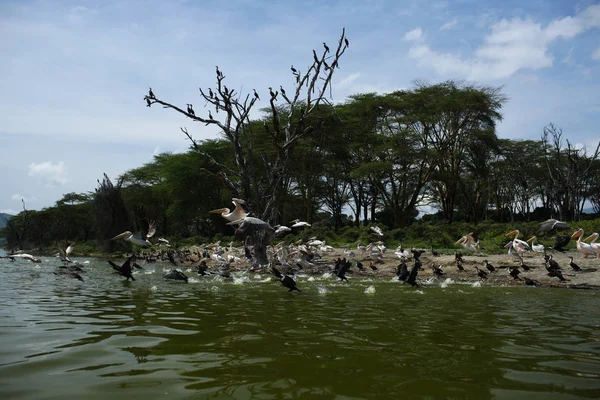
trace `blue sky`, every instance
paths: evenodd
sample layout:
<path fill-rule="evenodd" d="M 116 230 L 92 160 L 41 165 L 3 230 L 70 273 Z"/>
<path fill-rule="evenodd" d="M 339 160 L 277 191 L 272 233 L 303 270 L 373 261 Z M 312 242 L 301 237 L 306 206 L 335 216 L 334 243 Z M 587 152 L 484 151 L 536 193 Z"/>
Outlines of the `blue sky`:
<path fill-rule="evenodd" d="M 351 94 L 370 92 L 384 93 L 411 87 L 415 79 L 434 83 L 453 78 L 502 88 L 509 100 L 503 109 L 504 119 L 497 128 L 501 138 L 539 139 L 544 126 L 551 122 L 562 128 L 569 141 L 594 148 L 600 138 L 600 1 L 496 1 L 466 0 L 444 1 L 423 0 L 405 1 L 203 1 L 0 1 L 0 150 L 0 212 L 19 213 L 23 198 L 29 210 L 52 206 L 66 192 L 92 192 L 105 171 L 112 178 L 152 160 L 153 155 L 165 151 L 182 152 L 189 146 L 179 128 L 186 126 L 197 139 L 218 137 L 213 128 L 191 124 L 181 116 L 158 107 L 146 108 L 143 99 L 150 85 L 160 98 L 179 104 L 194 103 L 197 115 L 204 112 L 197 88 L 215 86 L 215 64 L 225 72 L 227 85 L 243 93 L 255 88 L 266 100 L 269 86 L 292 87 L 291 63 L 303 70 L 312 61 L 312 48 L 320 48 L 322 41 L 334 44 L 344 26 L 351 44 L 334 79 L 333 102 L 342 102 Z"/>

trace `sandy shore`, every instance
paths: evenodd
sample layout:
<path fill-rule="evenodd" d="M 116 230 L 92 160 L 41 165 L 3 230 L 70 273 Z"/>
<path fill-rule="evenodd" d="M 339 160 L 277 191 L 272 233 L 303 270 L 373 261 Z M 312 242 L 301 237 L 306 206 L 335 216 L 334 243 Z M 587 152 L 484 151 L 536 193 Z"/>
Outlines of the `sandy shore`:
<path fill-rule="evenodd" d="M 467 254 L 463 251 L 463 266 L 466 272 L 459 272 L 456 266 L 455 254 L 443 254 L 439 256 L 433 256 L 429 251 L 420 256 L 424 271 L 419 272 L 418 279 L 427 279 L 434 276 L 431 265 L 441 266 L 446 277 L 456 281 L 473 282 L 480 281 L 475 268 L 476 266 L 487 272 L 485 265 L 485 259 L 494 266 L 497 271 L 489 274 L 485 284 L 512 285 L 525 285 L 524 280 L 515 280 L 508 273 L 507 267 L 517 267 L 521 264 L 517 258 L 504 254 L 489 255 Z M 563 253 L 552 253 L 553 257 L 562 268 L 563 275 L 566 280 L 562 282 L 557 278 L 548 276 L 543 256 L 533 252 L 524 256 L 524 262 L 531 270 L 526 272 L 521 268 L 521 277 L 526 277 L 540 282 L 542 286 L 547 286 L 586 289 L 600 289 L 600 260 L 590 258 L 584 259 L 579 258 L 579 253 L 571 251 Z M 391 249 L 384 253 L 383 263 L 375 263 L 373 259 L 358 256 L 350 257 L 351 260 L 360 260 L 366 269 L 362 272 L 352 267 L 348 277 L 359 276 L 393 277 L 400 260 Z M 318 273 L 330 271 L 335 259 L 346 257 L 340 249 L 331 252 L 321 253 L 322 259 L 316 263 L 317 267 L 307 273 Z M 582 269 L 576 273 L 569 265 L 569 256 L 573 256 L 576 264 Z M 407 263 L 410 268 L 413 264 L 412 260 Z M 369 267 L 372 262 L 376 270 Z"/>

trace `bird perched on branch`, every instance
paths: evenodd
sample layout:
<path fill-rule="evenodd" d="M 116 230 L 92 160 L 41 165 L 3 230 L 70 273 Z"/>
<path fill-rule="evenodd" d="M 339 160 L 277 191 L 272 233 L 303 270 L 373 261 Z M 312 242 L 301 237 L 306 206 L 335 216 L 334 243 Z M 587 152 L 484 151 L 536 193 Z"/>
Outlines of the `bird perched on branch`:
<path fill-rule="evenodd" d="M 254 93 L 254 97 L 258 100 L 260 101 L 260 98 L 258 94 L 255 89 L 253 89 Z"/>
<path fill-rule="evenodd" d="M 194 116 L 195 116 L 195 112 L 194 112 L 192 104 L 187 104 L 187 110 L 188 114 L 190 114 Z"/>
<path fill-rule="evenodd" d="M 156 99 L 156 98 L 153 92 L 151 86 L 149 89 L 149 93 L 148 95 L 149 99 Z"/>
<path fill-rule="evenodd" d="M 330 50 L 326 43 L 324 42 L 323 41 L 323 45 L 325 49 L 325 51 L 327 54 Z"/>

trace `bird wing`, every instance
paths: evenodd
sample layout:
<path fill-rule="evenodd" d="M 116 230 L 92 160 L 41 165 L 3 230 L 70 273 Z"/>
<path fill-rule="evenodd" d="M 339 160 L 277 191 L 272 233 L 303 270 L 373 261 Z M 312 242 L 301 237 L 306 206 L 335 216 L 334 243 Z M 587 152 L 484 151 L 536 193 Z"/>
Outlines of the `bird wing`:
<path fill-rule="evenodd" d="M 149 221 L 149 227 L 148 232 L 146 235 L 146 239 L 151 239 L 149 238 L 153 237 L 156 232 L 156 225 L 154 221 Z"/>
<path fill-rule="evenodd" d="M 116 264 L 110 260 L 108 260 L 108 262 L 115 271 L 120 272 L 121 272 L 121 267 Z"/>

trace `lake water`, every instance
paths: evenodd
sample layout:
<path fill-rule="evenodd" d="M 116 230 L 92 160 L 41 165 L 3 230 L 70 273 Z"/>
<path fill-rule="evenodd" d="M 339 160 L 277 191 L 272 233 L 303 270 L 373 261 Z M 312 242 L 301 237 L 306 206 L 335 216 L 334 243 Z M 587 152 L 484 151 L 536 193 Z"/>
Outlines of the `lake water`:
<path fill-rule="evenodd" d="M 468 284 L 433 284 L 416 289 L 388 280 L 351 279 L 344 284 L 330 277 L 298 278 L 299 293 L 290 293 L 269 275 L 241 274 L 231 282 L 197 276 L 188 284 L 167 282 L 161 277 L 168 264 L 149 264 L 130 283 L 112 272 L 106 261 L 90 259 L 83 282 L 53 274 L 59 264 L 57 259 L 47 259 L 41 264 L 1 259 L 0 270 L 0 399 L 131 399 L 135 398 L 216 399 L 555 399 L 600 398 L 600 296 L 597 292 L 542 288 L 472 286 Z"/>

